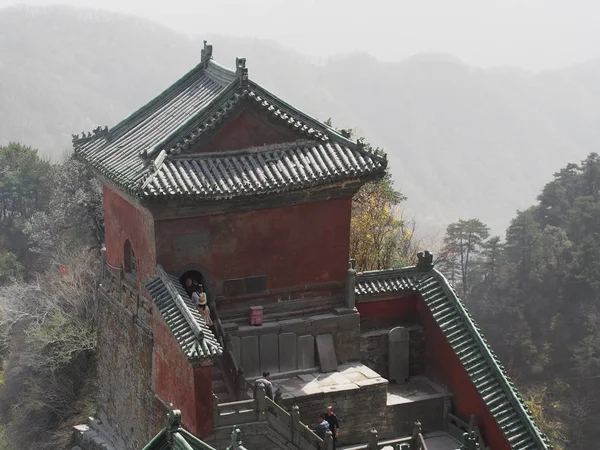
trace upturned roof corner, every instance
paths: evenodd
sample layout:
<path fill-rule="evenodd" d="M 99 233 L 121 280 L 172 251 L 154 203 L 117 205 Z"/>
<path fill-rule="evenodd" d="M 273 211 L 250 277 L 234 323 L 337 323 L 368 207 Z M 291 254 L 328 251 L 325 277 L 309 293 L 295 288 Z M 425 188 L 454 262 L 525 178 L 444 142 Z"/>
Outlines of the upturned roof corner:
<path fill-rule="evenodd" d="M 295 108 L 249 79 L 245 58 L 237 58 L 235 70 L 226 68 L 213 61 L 213 46 L 205 41 L 199 64 L 157 97 L 110 129 L 98 127 L 91 132 L 72 136 L 75 156 L 90 166 L 101 177 L 126 193 L 140 199 L 149 200 L 158 198 L 193 197 L 215 200 L 233 196 L 265 194 L 271 191 L 287 191 L 323 186 L 345 181 L 364 182 L 384 173 L 387 166 L 387 158 L 382 152 L 356 141 Z M 206 139 L 245 105 L 249 104 L 278 124 L 284 125 L 297 136 L 289 142 L 312 141 L 309 147 L 277 153 L 280 159 L 271 174 L 264 161 L 273 162 L 272 154 L 251 163 L 247 158 L 232 159 L 217 151 L 209 155 L 189 154 L 186 161 L 176 161 L 170 157 L 191 151 L 202 139 Z M 231 180 L 242 180 L 242 186 L 231 186 Z"/>
<path fill-rule="evenodd" d="M 207 69 L 208 63 L 212 58 L 213 52 L 213 45 L 204 40 L 203 43 L 203 48 L 201 51 L 201 62 L 205 69 L 206 67 Z"/>

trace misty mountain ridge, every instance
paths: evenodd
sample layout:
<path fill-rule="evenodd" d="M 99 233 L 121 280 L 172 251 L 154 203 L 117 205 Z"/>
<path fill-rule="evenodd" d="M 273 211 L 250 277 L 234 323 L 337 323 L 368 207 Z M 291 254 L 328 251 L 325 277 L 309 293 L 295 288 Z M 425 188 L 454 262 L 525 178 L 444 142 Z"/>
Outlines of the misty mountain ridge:
<path fill-rule="evenodd" d="M 496 233 L 501 233 L 516 210 L 528 207 L 552 174 L 569 162 L 581 159 L 599 147 L 600 133 L 596 126 L 600 117 L 600 61 L 589 61 L 559 70 L 536 72 L 504 67 L 485 69 L 474 67 L 450 55 L 427 52 L 395 63 L 383 62 L 368 54 L 356 53 L 319 60 L 284 48 L 268 40 L 207 35 L 213 44 L 215 61 L 232 68 L 236 57 L 246 57 L 251 78 L 296 107 L 321 120 L 331 117 L 335 127 L 355 128 L 358 134 L 387 151 L 396 184 L 408 197 L 406 216 L 415 215 L 421 229 L 439 231 L 458 218 L 477 217 L 491 226 Z M 42 153 L 57 159 L 71 148 L 71 134 L 116 123 L 160 93 L 199 62 L 202 42 L 176 33 L 164 27 L 128 16 L 63 7 L 34 9 L 20 7 L 0 10 L 0 131 L 0 145 L 16 140 L 39 148 Z"/>

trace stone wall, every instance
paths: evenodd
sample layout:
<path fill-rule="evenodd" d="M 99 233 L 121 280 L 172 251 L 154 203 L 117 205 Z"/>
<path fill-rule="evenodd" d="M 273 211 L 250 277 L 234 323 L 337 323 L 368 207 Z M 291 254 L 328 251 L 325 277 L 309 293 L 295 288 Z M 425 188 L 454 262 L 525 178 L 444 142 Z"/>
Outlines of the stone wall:
<path fill-rule="evenodd" d="M 360 333 L 360 358 L 361 362 L 384 377 L 388 378 L 388 334 L 393 325 L 388 328 L 367 330 Z M 410 335 L 409 346 L 409 376 L 423 375 L 424 371 L 425 339 L 425 334 L 423 326 L 416 324 L 405 325 L 409 330 Z"/>
<path fill-rule="evenodd" d="M 344 445 L 367 442 L 369 429 L 374 425 L 381 435 L 389 431 L 388 411 L 386 406 L 387 396 L 387 383 L 378 382 L 377 384 L 361 386 L 358 390 L 343 391 L 284 400 L 284 406 L 289 412 L 295 402 L 299 406 L 301 421 L 311 428 L 316 427 L 317 415 L 325 412 L 325 408 L 331 404 L 340 422 L 340 445 Z"/>
<path fill-rule="evenodd" d="M 340 364 L 350 361 L 359 360 L 360 338 L 360 319 L 358 313 L 342 314 L 324 314 L 316 316 L 264 323 L 262 326 L 240 326 L 234 325 L 228 329 L 232 337 L 232 346 L 236 363 L 242 366 L 247 377 L 258 376 L 262 371 L 267 370 L 273 374 L 281 372 L 291 372 L 295 370 L 310 369 L 319 365 L 315 344 L 316 335 L 331 334 L 334 341 L 337 359 Z"/>
<path fill-rule="evenodd" d="M 98 324 L 98 417 L 126 444 L 127 450 L 139 450 L 164 426 L 164 417 L 157 408 L 153 391 L 152 367 L 153 340 L 150 331 L 137 323 L 134 315 L 130 313 L 108 296 L 100 294 L 97 320 Z"/>

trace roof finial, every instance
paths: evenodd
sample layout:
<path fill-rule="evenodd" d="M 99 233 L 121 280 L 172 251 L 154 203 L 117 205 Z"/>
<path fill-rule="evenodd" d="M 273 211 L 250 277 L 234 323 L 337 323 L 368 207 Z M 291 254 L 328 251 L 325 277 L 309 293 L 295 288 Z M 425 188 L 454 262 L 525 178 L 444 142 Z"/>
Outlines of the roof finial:
<path fill-rule="evenodd" d="M 169 442 L 172 438 L 172 434 L 178 430 L 181 426 L 181 411 L 174 408 L 172 402 L 168 406 L 169 411 L 167 417 L 167 422 L 168 438 Z"/>
<path fill-rule="evenodd" d="M 240 85 L 246 85 L 248 81 L 248 70 L 246 67 L 246 58 L 236 58 L 236 74 L 238 78 Z"/>
<path fill-rule="evenodd" d="M 419 269 L 427 271 L 432 269 L 434 267 L 433 258 L 433 254 L 428 251 L 423 252 L 425 253 L 421 252 L 417 253 L 418 262 L 417 267 Z"/>
<path fill-rule="evenodd" d="M 202 64 L 203 62 L 205 66 L 209 63 L 208 62 L 212 57 L 213 46 L 205 40 L 203 42 L 203 48 L 201 51 L 201 58 Z"/>

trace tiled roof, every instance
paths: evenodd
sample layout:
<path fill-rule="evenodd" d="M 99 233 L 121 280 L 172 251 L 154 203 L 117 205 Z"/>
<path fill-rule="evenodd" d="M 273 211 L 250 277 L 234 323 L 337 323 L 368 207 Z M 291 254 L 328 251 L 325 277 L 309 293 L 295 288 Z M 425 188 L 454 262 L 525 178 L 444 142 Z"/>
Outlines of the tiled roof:
<path fill-rule="evenodd" d="M 514 384 L 509 378 L 505 369 L 487 342 L 463 303 L 458 297 L 444 276 L 436 270 L 423 271 L 413 267 L 404 269 L 366 272 L 357 274 L 355 293 L 359 296 L 364 296 L 403 291 L 419 292 L 430 310 L 435 321 L 442 331 L 507 439 L 513 450 L 540 450 L 552 448 L 547 437 L 540 431 Z"/>
<path fill-rule="evenodd" d="M 222 355 L 223 351 L 221 346 L 198 312 L 194 307 L 178 279 L 167 274 L 159 264 L 157 268 L 157 276 L 145 283 L 147 289 L 162 316 L 184 354 L 188 359 L 193 361 Z"/>
<path fill-rule="evenodd" d="M 178 410 L 173 410 L 171 405 L 171 409 L 168 416 L 167 426 L 156 435 L 142 450 L 215 450 L 213 447 L 205 443 L 181 427 L 181 412 Z"/>
<path fill-rule="evenodd" d="M 333 183 L 380 172 L 382 165 L 378 159 L 367 156 L 359 151 L 333 142 L 297 141 L 292 143 L 267 146 L 226 153 L 177 156 L 165 161 L 160 167 L 142 186 L 143 195 L 147 197 L 170 197 L 182 195 L 217 199 L 295 190 Z"/>
<path fill-rule="evenodd" d="M 200 64 L 155 99 L 111 129 L 99 127 L 92 132 L 74 136 L 73 143 L 76 156 L 87 163 L 104 177 L 128 193 L 141 198 L 188 195 L 217 199 L 230 196 L 298 189 L 338 180 L 361 179 L 384 172 L 387 165 L 386 156 L 348 139 L 326 125 L 294 108 L 247 78 L 244 60 L 237 60 L 237 71 L 228 70 L 211 60 L 212 50 L 208 53 Z M 295 152 L 296 158 L 289 152 L 274 152 L 270 148 L 258 149 L 253 153 L 281 157 L 264 166 L 257 158 L 246 167 L 244 158 L 217 154 L 176 156 L 181 152 L 190 149 L 201 137 L 227 119 L 242 101 L 249 101 L 297 133 L 298 139 L 310 139 L 310 146 L 318 149 L 318 156 L 302 158 L 300 150 Z M 274 172 L 273 177 L 268 173 L 276 164 L 283 177 Z M 285 171 L 298 172 L 298 176 L 287 177 Z M 304 182 L 304 172 L 309 180 Z"/>

